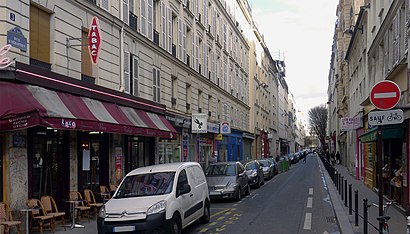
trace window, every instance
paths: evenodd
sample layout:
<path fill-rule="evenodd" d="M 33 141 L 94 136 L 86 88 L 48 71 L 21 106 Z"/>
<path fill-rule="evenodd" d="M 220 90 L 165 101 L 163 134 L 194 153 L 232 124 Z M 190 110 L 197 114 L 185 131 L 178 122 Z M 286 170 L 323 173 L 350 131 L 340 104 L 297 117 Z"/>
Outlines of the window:
<path fill-rule="evenodd" d="M 153 68 L 153 100 L 156 102 L 160 102 L 160 71 L 159 69 Z"/>
<path fill-rule="evenodd" d="M 131 78 L 131 83 L 130 87 L 133 89 L 129 92 L 131 93 L 135 96 L 139 96 L 139 90 L 138 73 L 138 58 L 134 55 L 132 55 L 131 63 L 132 65 L 131 71 L 131 75 L 132 79 Z"/>
<path fill-rule="evenodd" d="M 140 5 L 141 28 L 141 34 L 145 36 L 149 39 L 152 40 L 153 38 L 153 0 L 141 0 Z"/>
<path fill-rule="evenodd" d="M 161 32 L 161 36 L 160 45 L 163 49 L 167 49 L 167 14 L 166 15 L 167 9 L 164 3 L 161 0 L 161 26 L 160 24 Z"/>
<path fill-rule="evenodd" d="M 50 15 L 46 12 L 38 8 L 31 4 L 30 7 L 30 43 L 29 41 L 30 47 L 30 58 L 46 63 L 50 64 Z"/>
<path fill-rule="evenodd" d="M 105 10 L 108 11 L 109 11 L 109 0 L 100 0 L 100 7 Z"/>

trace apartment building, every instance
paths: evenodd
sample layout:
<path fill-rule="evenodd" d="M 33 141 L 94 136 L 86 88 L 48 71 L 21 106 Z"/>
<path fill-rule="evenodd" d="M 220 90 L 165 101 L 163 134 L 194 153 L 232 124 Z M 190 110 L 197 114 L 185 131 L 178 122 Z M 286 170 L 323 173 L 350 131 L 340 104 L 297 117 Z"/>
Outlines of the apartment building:
<path fill-rule="evenodd" d="M 356 20 L 349 33 L 352 35 L 345 57 L 348 68 L 348 75 L 349 79 L 348 88 L 349 97 L 348 114 L 352 119 L 358 119 L 362 122 L 347 131 L 347 151 L 349 155 L 349 171 L 371 188 L 382 186 L 384 196 L 397 202 L 403 209 L 407 209 L 409 188 L 407 183 L 408 179 L 408 142 L 406 135 L 408 131 L 408 117 L 407 108 L 408 102 L 408 34 L 409 28 L 408 23 L 409 1 L 366 1 L 359 9 Z M 371 125 L 368 120 L 369 113 L 377 110 L 372 104 L 369 98 L 370 92 L 374 85 L 383 80 L 388 80 L 397 84 L 401 91 L 401 98 L 396 108 L 404 112 L 404 123 L 381 126 L 382 140 L 382 151 L 383 181 L 377 180 L 377 153 L 377 126 Z"/>

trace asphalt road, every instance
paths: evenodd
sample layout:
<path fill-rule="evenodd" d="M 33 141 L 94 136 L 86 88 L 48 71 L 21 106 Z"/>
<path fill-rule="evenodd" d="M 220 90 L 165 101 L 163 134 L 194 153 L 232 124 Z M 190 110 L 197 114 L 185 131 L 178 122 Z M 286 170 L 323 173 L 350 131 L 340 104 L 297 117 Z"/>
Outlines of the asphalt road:
<path fill-rule="evenodd" d="M 324 234 L 334 234 L 339 233 L 339 229 L 334 218 L 334 214 L 322 173 L 318 161 L 318 157 L 314 154 L 308 154 L 306 164 L 302 161 L 292 165 L 289 171 L 280 174 L 265 183 L 261 188 L 252 190 L 251 194 L 245 197 L 240 202 L 228 201 L 213 201 L 211 205 L 211 221 L 207 224 L 203 224 L 195 223 L 183 231 L 184 234 L 199 233 L 254 233 L 303 234 L 307 233 Z"/>

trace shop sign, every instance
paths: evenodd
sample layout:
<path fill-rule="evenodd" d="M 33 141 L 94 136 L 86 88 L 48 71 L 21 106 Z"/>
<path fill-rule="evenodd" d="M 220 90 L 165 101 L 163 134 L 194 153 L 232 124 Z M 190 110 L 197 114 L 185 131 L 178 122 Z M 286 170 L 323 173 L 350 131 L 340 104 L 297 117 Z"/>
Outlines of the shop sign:
<path fill-rule="evenodd" d="M 213 133 L 219 133 L 219 124 L 212 123 L 208 122 L 207 127 L 208 132 Z"/>
<path fill-rule="evenodd" d="M 101 34 L 99 26 L 98 19 L 96 16 L 94 16 L 91 21 L 88 37 L 89 43 L 88 48 L 92 63 L 95 64 L 97 63 L 99 56 L 100 49 L 101 45 Z"/>
<path fill-rule="evenodd" d="M 76 128 L 76 124 L 74 120 L 68 120 L 62 119 L 61 121 L 61 125 L 63 128 L 74 129 Z"/>
<path fill-rule="evenodd" d="M 368 120 L 369 124 L 376 126 L 380 125 L 399 124 L 403 122 L 404 118 L 403 111 L 400 109 L 392 109 L 394 110 L 382 111 L 375 111 L 369 112 L 368 116 Z"/>
<path fill-rule="evenodd" d="M 230 134 L 231 132 L 231 130 L 230 123 L 226 121 L 225 122 L 221 122 L 220 125 L 220 133 L 223 134 Z"/>
<path fill-rule="evenodd" d="M 215 140 L 217 140 L 222 141 L 223 139 L 223 135 L 221 134 L 217 134 Z"/>
<path fill-rule="evenodd" d="M 195 113 L 197 114 L 192 114 L 192 122 L 191 129 L 192 133 L 207 133 L 207 115 L 205 114 L 199 113 Z"/>
<path fill-rule="evenodd" d="M 9 123 L 11 123 L 13 127 L 11 128 L 15 129 L 24 128 L 28 126 L 28 122 L 31 118 L 33 116 L 29 115 L 25 115 L 27 116 L 18 117 L 10 119 L 9 118 Z"/>
<path fill-rule="evenodd" d="M 24 36 L 19 27 L 16 27 L 8 31 L 7 32 L 7 43 L 14 47 L 19 49 L 24 52 L 28 51 L 27 50 L 27 40 Z"/>
<path fill-rule="evenodd" d="M 341 124 L 340 130 L 343 131 L 350 131 L 355 130 L 359 128 L 363 127 L 362 120 L 362 118 L 360 117 L 343 117 L 345 118 L 340 118 Z"/>

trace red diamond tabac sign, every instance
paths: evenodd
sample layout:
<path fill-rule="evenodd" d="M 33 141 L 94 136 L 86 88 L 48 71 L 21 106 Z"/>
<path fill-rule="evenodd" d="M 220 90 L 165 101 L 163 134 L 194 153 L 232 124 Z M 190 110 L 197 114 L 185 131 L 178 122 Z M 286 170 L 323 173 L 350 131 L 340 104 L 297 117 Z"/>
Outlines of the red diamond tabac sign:
<path fill-rule="evenodd" d="M 88 40 L 89 44 L 88 47 L 91 60 L 93 64 L 96 64 L 98 60 L 101 44 L 101 32 L 99 26 L 98 17 L 94 16 L 91 21 L 90 28 L 89 26 Z"/>

